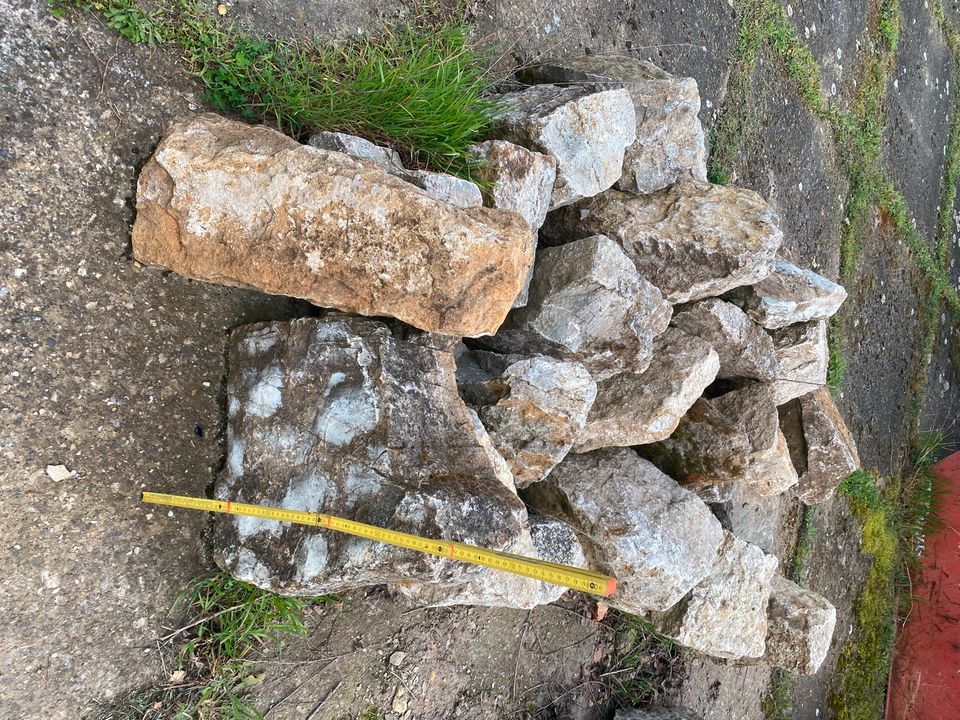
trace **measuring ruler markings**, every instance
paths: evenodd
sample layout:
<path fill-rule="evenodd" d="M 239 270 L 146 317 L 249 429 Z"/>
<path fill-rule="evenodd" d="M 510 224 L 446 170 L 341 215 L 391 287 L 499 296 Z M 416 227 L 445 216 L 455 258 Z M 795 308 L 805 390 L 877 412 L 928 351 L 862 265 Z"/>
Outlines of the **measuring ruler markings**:
<path fill-rule="evenodd" d="M 284 522 L 320 527 L 436 556 L 455 559 L 606 597 L 612 595 L 616 588 L 616 578 L 575 567 L 478 547 L 453 541 L 425 538 L 327 514 L 306 512 L 265 506 L 143 491 L 140 496 L 143 502 L 197 510 L 258 517 Z"/>

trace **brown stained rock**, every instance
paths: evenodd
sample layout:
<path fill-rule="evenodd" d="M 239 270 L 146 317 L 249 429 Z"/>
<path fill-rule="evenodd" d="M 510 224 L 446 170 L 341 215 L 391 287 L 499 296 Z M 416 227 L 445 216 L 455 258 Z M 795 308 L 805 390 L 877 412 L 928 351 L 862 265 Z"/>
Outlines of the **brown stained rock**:
<path fill-rule="evenodd" d="M 752 384 L 712 399 L 702 398 L 695 403 L 669 438 L 658 443 L 642 446 L 641 452 L 684 486 L 693 490 L 710 503 L 729 500 L 734 482 L 746 485 L 759 495 L 778 494 L 795 485 L 799 479 L 791 462 L 785 437 L 779 428 L 777 408 L 768 387 L 760 384 Z"/>
<path fill-rule="evenodd" d="M 586 55 L 558 62 L 552 62 L 531 69 L 522 76 L 527 80 L 561 84 L 604 83 L 627 90 L 634 104 L 637 120 L 635 141 L 625 152 L 622 177 L 616 183 L 617 189 L 638 194 L 653 192 L 674 183 L 683 173 L 691 173 L 695 178 L 706 180 L 706 154 L 704 132 L 699 119 L 700 97 L 697 82 L 693 78 L 673 76 L 647 61 L 624 56 Z"/>
<path fill-rule="evenodd" d="M 669 328 L 654 340 L 652 362 L 642 374 L 621 373 L 598 383 L 597 396 L 587 417 L 586 424 L 578 436 L 574 451 L 583 453 L 603 447 L 643 445 L 665 439 L 674 431 L 683 416 L 715 378 L 720 365 L 717 353 L 705 342 L 676 328 Z"/>
<path fill-rule="evenodd" d="M 583 425 L 596 396 L 597 385 L 585 368 L 578 363 L 566 362 L 544 357 L 536 357 L 516 362 L 508 366 L 496 382 L 502 385 L 504 395 L 495 403 L 478 409 L 478 415 L 489 432 L 491 440 L 511 469 L 516 486 L 520 488 L 542 479 L 567 455 Z"/>
<path fill-rule="evenodd" d="M 566 208 L 551 216 L 544 231 L 550 243 L 567 243 L 571 237 L 581 237 L 602 233 L 617 241 L 632 259 L 640 273 L 658 287 L 669 302 L 675 304 L 716 296 L 739 286 L 756 283 L 768 275 L 783 238 L 773 209 L 754 192 L 738 188 L 714 185 L 689 178 L 681 178 L 677 183 L 663 190 L 640 196 L 612 190 Z"/>
<path fill-rule="evenodd" d="M 227 461 L 214 489 L 217 498 L 335 515 L 421 536 L 443 538 L 506 551 L 528 548 L 530 540 L 525 507 L 508 485 L 509 474 L 456 393 L 453 354 L 430 346 L 431 338 L 398 340 L 384 324 L 368 319 L 335 315 L 328 318 L 244 326 L 233 332 L 229 355 Z M 217 563 L 234 576 L 267 589 L 288 594 L 312 595 L 375 584 L 416 580 L 444 587 L 466 583 L 480 571 L 472 566 L 324 530 L 247 517 L 220 516 L 214 528 L 213 543 Z"/>
<path fill-rule="evenodd" d="M 796 496 L 805 503 L 810 504 L 822 502 L 830 498 L 841 481 L 861 465 L 855 442 L 828 390 L 820 388 L 799 398 L 806 453 L 805 469 L 794 489 Z"/>
<path fill-rule="evenodd" d="M 174 124 L 142 171 L 138 183 L 136 222 L 133 229 L 133 253 L 143 264 L 171 269 L 187 277 L 306 299 L 318 305 L 366 315 L 390 315 L 421 329 L 453 335 L 472 336 L 495 332 L 523 287 L 533 259 L 533 237 L 528 225 L 514 213 L 484 208 L 461 209 L 439 201 L 368 162 L 301 144 L 265 127 L 253 127 L 206 113 Z"/>
<path fill-rule="evenodd" d="M 748 378 L 768 381 L 777 378 L 779 367 L 773 342 L 769 335 L 736 306 L 716 298 L 710 298 L 683 308 L 675 312 L 670 324 L 709 343 L 719 355 L 720 363 L 719 378 Z"/>
<path fill-rule="evenodd" d="M 625 149 L 635 140 L 636 115 L 629 95 L 624 89 L 610 89 L 588 85 L 563 88 L 553 85 L 538 85 L 497 98 L 507 110 L 493 121 L 493 136 L 557 158 L 557 172 L 550 206 L 550 210 L 595 195 L 611 187 L 621 176 Z"/>
<path fill-rule="evenodd" d="M 764 664 L 807 675 L 814 674 L 819 670 L 829 650 L 836 622 L 836 609 L 826 598 L 785 578 L 776 575 L 773 580 L 771 593 L 767 610 L 767 631 L 765 651 L 760 661 Z"/>
<path fill-rule="evenodd" d="M 778 561 L 776 557 L 765 553 L 759 548 L 725 532 L 725 538 L 711 573 L 678 605 L 664 613 L 653 613 L 652 620 L 658 630 L 684 645 L 704 654 L 726 659 L 757 658 L 763 655 L 768 628 L 767 606 Z"/>
<path fill-rule="evenodd" d="M 568 455 L 543 482 L 532 485 L 524 491 L 524 499 L 539 512 L 565 520 L 578 532 L 591 567 L 606 570 L 617 577 L 617 591 L 609 602 L 631 613 L 644 613 L 652 609 L 665 610 L 679 601 L 710 572 L 723 539 L 723 529 L 704 503 L 628 448 L 610 448 L 584 454 Z"/>
<path fill-rule="evenodd" d="M 617 244 L 605 236 L 599 235 L 559 246 L 539 249 L 527 305 L 512 312 L 496 335 L 480 339 L 476 344 L 504 353 L 544 354 L 583 364 L 598 381 L 621 372 L 642 372 L 650 363 L 654 338 L 667 328 L 672 310 L 655 286 L 639 274 L 631 261 Z"/>
<path fill-rule="evenodd" d="M 780 405 L 826 385 L 829 360 L 828 337 L 826 321 L 813 321 L 789 326 L 769 332 L 773 340 L 780 369 L 778 379 L 769 385 L 776 404 Z"/>

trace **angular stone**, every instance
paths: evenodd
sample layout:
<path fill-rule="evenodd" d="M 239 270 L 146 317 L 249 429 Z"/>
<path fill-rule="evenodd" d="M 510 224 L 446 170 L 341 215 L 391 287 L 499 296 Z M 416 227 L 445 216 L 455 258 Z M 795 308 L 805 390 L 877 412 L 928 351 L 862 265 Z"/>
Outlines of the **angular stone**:
<path fill-rule="evenodd" d="M 710 298 L 676 311 L 670 324 L 709 343 L 719 355 L 720 367 L 718 378 L 749 378 L 768 381 L 777 378 L 779 367 L 773 342 L 769 335 L 736 306 L 716 298 Z"/>
<path fill-rule="evenodd" d="M 554 157 L 557 162 L 557 174 L 550 205 L 552 209 L 591 197 L 611 187 L 621 176 L 625 149 L 635 141 L 636 114 L 629 94 L 624 89 L 606 89 L 589 85 L 563 88 L 552 85 L 538 85 L 499 97 L 506 111 L 493 121 L 493 134 L 497 137 Z"/>
<path fill-rule="evenodd" d="M 627 90 L 634 104 L 637 121 L 635 142 L 625 152 L 622 176 L 616 184 L 617 189 L 638 194 L 650 193 L 672 184 L 682 175 L 689 172 L 697 179 L 706 180 L 706 152 L 704 132 L 699 119 L 700 97 L 697 82 L 693 78 L 673 76 L 647 61 L 624 56 L 586 55 L 556 63 L 549 63 L 532 69 L 527 74 L 537 82 L 550 82 L 562 85 L 586 83 L 613 83 Z"/>
<path fill-rule="evenodd" d="M 489 183 L 489 188 L 484 191 L 484 199 L 489 207 L 512 211 L 521 215 L 535 230 L 543 224 L 550 202 L 556 175 L 556 159 L 552 156 L 532 151 L 513 143 L 501 140 L 491 140 L 472 147 L 473 151 L 484 164 L 478 175 Z"/>
<path fill-rule="evenodd" d="M 599 380 L 624 371 L 639 373 L 646 369 L 650 362 L 654 337 L 665 330 L 673 310 L 654 286 L 639 274 L 631 261 L 616 243 L 604 236 L 595 236 L 556 247 L 540 249 L 537 253 L 536 265 L 527 306 L 513 311 L 497 334 L 478 341 L 479 345 L 503 352 L 541 353 L 581 363 Z"/>
<path fill-rule="evenodd" d="M 417 605 L 428 606 L 475 605 L 528 609 L 556 601 L 567 591 L 564 587 L 488 569 L 482 569 L 475 577 L 460 584 L 448 587 L 413 581 L 401 581 L 394 588 Z M 511 552 L 549 562 L 584 568 L 588 567 L 580 542 L 569 525 L 553 518 L 531 515 L 529 519 L 530 529 L 530 542 L 525 546 Z"/>
<path fill-rule="evenodd" d="M 479 408 L 478 413 L 494 444 L 511 469 L 516 486 L 520 488 L 542 479 L 566 456 L 583 425 L 596 396 L 597 385 L 582 364 L 535 356 L 509 365 L 499 379 L 506 393 L 494 404 Z"/>
<path fill-rule="evenodd" d="M 757 284 L 736 290 L 733 297 L 751 317 L 766 328 L 776 329 L 803 322 L 828 319 L 837 312 L 847 296 L 846 289 L 811 270 L 800 268 L 780 258 L 774 264 L 772 272 Z"/>
<path fill-rule="evenodd" d="M 659 705 L 654 707 L 642 708 L 619 709 L 615 712 L 614 720 L 704 720 L 702 716 L 689 709 L 680 707 Z"/>
<path fill-rule="evenodd" d="M 728 500 L 733 483 L 745 484 L 760 495 L 778 494 L 797 483 L 798 479 L 790 457 L 785 438 L 779 427 L 777 409 L 767 385 L 752 384 L 712 399 L 702 398 L 695 403 L 669 438 L 656 444 L 642 446 L 642 452 L 672 477 L 711 503 Z"/>
<path fill-rule="evenodd" d="M 669 328 L 654 340 L 652 362 L 642 374 L 622 373 L 598 383 L 597 397 L 587 417 L 586 424 L 578 437 L 573 451 L 581 453 L 604 447 L 642 445 L 665 439 L 674 431 L 685 413 L 715 379 L 720 363 L 717 353 L 707 343 L 676 328 Z"/>
<path fill-rule="evenodd" d="M 193 279 L 249 287 L 365 315 L 390 315 L 421 329 L 462 337 L 491 333 L 498 328 L 524 284 L 533 258 L 534 240 L 528 225 L 513 213 L 484 208 L 460 209 L 439 201 L 368 162 L 304 145 L 265 127 L 254 127 L 206 113 L 174 124 L 143 169 L 138 182 L 137 216 L 133 231 L 133 254 L 146 265 L 168 268 Z"/>
<path fill-rule="evenodd" d="M 778 379 L 769 385 L 776 404 L 780 405 L 826 385 L 829 357 L 827 326 L 825 320 L 788 326 L 771 332 L 780 369 Z"/>
<path fill-rule="evenodd" d="M 544 481 L 530 486 L 523 495 L 530 505 L 545 514 L 567 520 L 578 533 L 591 567 L 605 570 L 618 578 L 617 593 L 610 599 L 616 606 L 633 613 L 667 609 L 676 603 L 710 572 L 723 539 L 723 530 L 705 504 L 628 448 L 617 448 L 567 456 Z"/>
<path fill-rule="evenodd" d="M 822 664 L 829 650 L 836 621 L 836 609 L 827 599 L 814 592 L 800 587 L 786 578 L 777 576 L 773 578 L 772 589 L 767 610 L 767 631 L 765 652 L 761 660 L 764 664 L 802 674 L 815 674 Z"/>
<path fill-rule="evenodd" d="M 763 655 L 768 628 L 767 606 L 771 591 L 773 577 L 778 565 L 777 557 L 765 553 L 759 548 L 725 532 L 725 538 L 717 560 L 708 577 L 696 586 L 687 597 L 666 613 L 653 613 L 652 621 L 659 631 L 673 638 L 682 644 L 704 654 L 726 659 L 757 658 Z"/>
<path fill-rule="evenodd" d="M 383 323 L 361 318 L 335 315 L 322 319 L 313 318 L 240 327 L 232 335 L 229 361 L 226 465 L 215 486 L 216 498 L 336 515 L 404 532 L 459 541 L 510 552 L 530 547 L 525 506 L 505 483 L 494 453 L 479 440 L 475 422 L 456 393 L 453 354 L 430 346 L 430 336 L 399 341 Z M 234 576 L 275 592 L 313 595 L 369 585 L 413 579 L 443 587 L 464 584 L 480 572 L 476 567 L 330 531 L 246 517 L 220 516 L 215 525 L 213 543 L 216 562 Z"/>
<path fill-rule="evenodd" d="M 840 482 L 861 465 L 855 442 L 827 388 L 820 388 L 799 398 L 806 451 L 805 469 L 794 489 L 796 496 L 805 503 L 810 504 L 821 502 L 829 499 Z"/>
<path fill-rule="evenodd" d="M 759 282 L 769 273 L 782 239 L 773 209 L 754 192 L 738 188 L 714 185 L 689 178 L 681 178 L 677 183 L 663 190 L 640 196 L 612 190 L 562 210 L 551 217 L 544 230 L 544 238 L 553 243 L 567 242 L 572 230 L 575 238 L 604 233 L 621 244 L 641 274 L 655 284 L 669 302 L 676 304 L 719 295 L 738 286 Z"/>
<path fill-rule="evenodd" d="M 391 174 L 422 189 L 434 198 L 462 208 L 478 207 L 483 205 L 482 194 L 478 186 L 470 181 L 447 174 L 423 170 L 410 170 L 404 166 L 398 153 L 391 149 L 377 145 L 363 138 L 342 133 L 337 133 L 324 131 L 310 136 L 309 145 L 320 149 L 344 153 L 356 158 L 368 160 L 377 164 Z"/>

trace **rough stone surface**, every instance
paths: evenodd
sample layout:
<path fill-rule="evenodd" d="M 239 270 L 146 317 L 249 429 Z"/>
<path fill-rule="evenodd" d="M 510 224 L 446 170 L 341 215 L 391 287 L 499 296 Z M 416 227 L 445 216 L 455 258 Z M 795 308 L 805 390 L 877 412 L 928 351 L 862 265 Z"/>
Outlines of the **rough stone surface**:
<path fill-rule="evenodd" d="M 621 176 L 625 149 L 635 141 L 636 114 L 629 94 L 624 89 L 605 89 L 601 86 L 583 86 L 563 88 L 553 85 L 538 85 L 497 98 L 509 109 L 493 122 L 493 135 L 556 158 L 557 172 L 550 205 L 552 209 L 593 196 L 611 187 Z"/>
<path fill-rule="evenodd" d="M 475 577 L 453 587 L 440 587 L 434 584 L 409 581 L 398 582 L 395 587 L 401 594 L 417 604 L 433 606 L 474 605 L 528 609 L 558 600 L 567 590 L 560 586 L 482 568 Z M 530 527 L 530 540 L 511 552 L 549 562 L 584 568 L 588 567 L 581 545 L 573 529 L 565 523 L 553 518 L 531 515 L 529 519 Z"/>
<path fill-rule="evenodd" d="M 653 359 L 643 374 L 621 373 L 598 383 L 597 396 L 575 445 L 575 452 L 585 452 L 604 447 L 641 445 L 665 439 L 674 431 L 684 414 L 714 380 L 720 365 L 717 353 L 704 341 L 675 328 L 669 328 L 654 340 Z"/>
<path fill-rule="evenodd" d="M 695 403 L 670 437 L 662 442 L 644 446 L 642 451 L 667 473 L 711 502 L 728 500 L 734 483 L 746 485 L 762 496 L 781 493 L 798 482 L 784 436 L 779 427 L 777 408 L 766 385 L 752 384 L 712 399 L 702 398 Z"/>
<path fill-rule="evenodd" d="M 427 335 L 399 342 L 382 323 L 360 318 L 336 317 L 244 326 L 233 333 L 230 352 L 226 464 L 214 490 L 216 498 L 327 513 L 423 536 L 439 537 L 506 551 L 530 547 L 524 505 L 501 479 L 487 449 L 478 440 L 469 413 L 455 391 L 453 354 L 433 348 Z M 476 567 L 340 534 L 252 518 L 221 516 L 213 530 L 216 561 L 234 576 L 270 590 L 291 594 L 322 594 L 346 588 L 413 579 L 444 586 L 463 583 L 478 574 Z"/>
<path fill-rule="evenodd" d="M 711 656 L 730 659 L 757 658 L 763 655 L 768 627 L 767 608 L 773 577 L 778 565 L 777 557 L 765 553 L 759 548 L 726 533 L 716 562 L 709 576 L 695 587 L 688 596 L 674 608 L 664 613 L 653 613 L 653 623 L 659 630 L 686 646 Z"/>
<path fill-rule="evenodd" d="M 829 650 L 836 622 L 836 609 L 830 602 L 820 595 L 778 575 L 774 577 L 767 612 L 767 631 L 765 652 L 761 659 L 765 664 L 806 675 L 814 674 L 819 670 Z"/>
<path fill-rule="evenodd" d="M 478 157 L 483 160 L 484 165 L 480 171 L 480 177 L 491 184 L 484 194 L 484 199 L 490 207 L 518 212 L 535 230 L 543 224 L 548 210 L 556 176 L 556 159 L 552 156 L 532 151 L 513 143 L 501 140 L 491 140 L 473 147 Z"/>
<path fill-rule="evenodd" d="M 723 537 L 723 530 L 704 504 L 692 493 L 682 488 L 631 449 L 617 448 L 567 456 L 543 482 L 530 486 L 523 495 L 529 504 L 545 514 L 562 518 L 571 524 L 580 536 L 591 567 L 603 568 L 618 578 L 618 587 L 610 602 L 630 612 L 642 613 L 652 609 L 665 610 L 679 601 L 710 572 Z"/>
<path fill-rule="evenodd" d="M 706 180 L 706 152 L 704 134 L 698 115 L 700 108 L 699 90 L 695 78 L 673 76 L 647 61 L 625 56 L 586 55 L 563 61 L 544 64 L 532 69 L 528 74 L 532 80 L 561 84 L 604 83 L 622 83 L 633 101 L 637 119 L 636 140 L 625 152 L 622 175 L 615 186 L 620 190 L 641 194 L 661 189 L 673 183 L 683 174 L 688 172 L 698 179 Z"/>
<path fill-rule="evenodd" d="M 307 299 L 316 304 L 368 315 L 390 315 L 419 328 L 454 335 L 478 335 L 495 331 L 522 288 L 532 261 L 533 239 L 528 226 L 515 214 L 484 208 L 462 210 L 443 203 L 365 161 L 303 145 L 266 127 L 252 127 L 206 113 L 174 124 L 144 168 L 138 182 L 136 222 L 133 231 L 133 253 L 143 264 L 169 268 L 188 277 Z"/>
<path fill-rule="evenodd" d="M 482 346 L 505 352 L 541 353 L 580 362 L 599 380 L 624 371 L 643 372 L 650 362 L 654 337 L 667 328 L 672 310 L 655 286 L 639 274 L 631 261 L 617 244 L 605 236 L 593 236 L 558 247 L 542 248 L 538 252 L 527 305 L 512 312 L 496 335 L 478 341 Z"/>
<path fill-rule="evenodd" d="M 597 393 L 597 386 L 588 371 L 578 363 L 561 361 L 546 357 L 537 357 L 510 364 L 498 380 L 505 394 L 495 404 L 480 408 L 477 413 L 490 434 L 491 440 L 510 467 L 517 487 L 523 487 L 544 477 L 566 456 L 583 426 Z"/>
<path fill-rule="evenodd" d="M 618 709 L 614 716 L 614 720 L 703 720 L 703 716 L 696 713 L 690 709 L 673 706 L 657 706 L 646 708 L 640 708 Z"/>
<path fill-rule="evenodd" d="M 567 242 L 572 228 L 575 238 L 604 233 L 621 244 L 640 272 L 658 287 L 669 302 L 676 304 L 719 295 L 734 288 L 759 282 L 769 273 L 782 240 L 773 209 L 753 191 L 711 184 L 685 177 L 669 188 L 647 195 L 639 196 L 612 190 L 564 209 L 548 220 L 545 236 L 552 242 Z"/>
<path fill-rule="evenodd" d="M 776 404 L 780 405 L 826 385 L 829 357 L 827 326 L 825 320 L 788 326 L 771 332 L 780 369 L 778 380 L 769 385 Z"/>
<path fill-rule="evenodd" d="M 405 169 L 399 154 L 390 148 L 378 145 L 364 138 L 344 133 L 322 131 L 309 136 L 309 145 L 324 150 L 340 152 L 355 157 L 371 161 L 386 168 Z"/>
<path fill-rule="evenodd" d="M 769 275 L 757 284 L 734 291 L 732 299 L 743 307 L 747 314 L 766 328 L 777 329 L 788 325 L 816 320 L 825 320 L 835 314 L 847 296 L 846 289 L 811 270 L 801 268 L 783 259 L 778 259 Z"/>
<path fill-rule="evenodd" d="M 821 502 L 831 497 L 838 484 L 861 465 L 855 443 L 829 391 L 824 388 L 820 388 L 799 398 L 804 437 L 805 457 L 805 468 L 794 491 L 798 498 L 808 504 Z"/>
<path fill-rule="evenodd" d="M 673 310 L 655 287 L 641 276 L 620 247 L 608 237 L 598 235 L 561 246 L 539 250 L 527 305 L 512 312 L 496 335 L 477 341 L 484 346 L 505 352 L 542 353 L 581 363 L 599 380 L 624 371 L 643 372 L 650 363 L 654 338 L 666 329 Z"/>
<path fill-rule="evenodd" d="M 749 378 L 768 381 L 777 378 L 779 366 L 772 339 L 741 310 L 732 304 L 716 298 L 704 300 L 675 312 L 671 324 L 708 342 L 719 355 L 720 365 L 719 378 Z"/>

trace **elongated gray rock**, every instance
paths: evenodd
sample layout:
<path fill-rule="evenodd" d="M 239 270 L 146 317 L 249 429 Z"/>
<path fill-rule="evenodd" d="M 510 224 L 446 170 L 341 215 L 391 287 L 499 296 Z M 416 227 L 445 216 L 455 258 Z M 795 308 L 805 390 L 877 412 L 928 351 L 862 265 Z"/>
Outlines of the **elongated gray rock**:
<path fill-rule="evenodd" d="M 652 609 L 665 610 L 678 602 L 711 571 L 723 537 L 723 530 L 704 503 L 627 447 L 567 456 L 544 481 L 527 487 L 524 496 L 529 504 L 546 515 L 558 517 L 571 524 L 580 536 L 586 556 L 593 569 L 604 570 L 617 577 L 617 590 L 610 602 L 632 613 L 643 613 Z"/>
<path fill-rule="evenodd" d="M 542 479 L 566 456 L 582 428 L 596 396 L 597 385 L 582 364 L 535 356 L 509 365 L 497 380 L 504 394 L 496 403 L 478 409 L 478 415 L 489 432 L 491 440 L 511 469 L 516 486 L 520 488 Z"/>
<path fill-rule="evenodd" d="M 780 429 L 777 408 L 767 386 L 752 384 L 712 399 L 702 398 L 695 403 L 670 437 L 658 443 L 643 446 L 642 452 L 668 474 L 710 502 L 728 501 L 734 482 L 746 485 L 760 495 L 780 494 L 797 483 L 798 477 L 791 461 L 786 440 Z"/>
<path fill-rule="evenodd" d="M 612 190 L 564 209 L 552 216 L 544 230 L 544 237 L 551 243 L 566 243 L 571 235 L 581 237 L 604 233 L 619 243 L 635 263 L 640 273 L 656 285 L 670 303 L 676 304 L 719 295 L 736 287 L 757 283 L 769 274 L 782 238 L 773 209 L 754 192 L 738 188 L 714 185 L 689 178 L 682 178 L 667 189 L 640 196 Z"/>
<path fill-rule="evenodd" d="M 750 316 L 766 328 L 776 329 L 803 322 L 828 319 L 837 312 L 847 296 L 846 289 L 809 269 L 803 269 L 779 257 L 774 265 L 771 273 L 757 284 L 736 290 L 734 297 Z"/>
<path fill-rule="evenodd" d="M 496 335 L 478 340 L 479 345 L 502 352 L 540 353 L 582 363 L 598 380 L 626 371 L 638 373 L 644 371 L 650 362 L 654 337 L 665 330 L 673 310 L 654 286 L 639 274 L 631 261 L 617 244 L 605 236 L 595 236 L 556 247 L 539 249 L 527 306 L 513 311 Z"/>
<path fill-rule="evenodd" d="M 774 577 L 767 612 L 767 633 L 764 654 L 760 660 L 765 664 L 801 674 L 815 674 L 821 666 L 829 650 L 836 622 L 836 610 L 830 602 L 820 595 L 778 575 Z"/>
<path fill-rule="evenodd" d="M 492 140 L 477 145 L 472 148 L 483 164 L 478 175 L 490 184 L 484 192 L 484 200 L 489 207 L 512 211 L 521 215 L 533 229 L 538 229 L 543 223 L 548 210 L 556 176 L 556 157 L 529 150 L 513 143 L 501 140 Z"/>
<path fill-rule="evenodd" d="M 528 225 L 514 213 L 479 207 L 464 210 L 438 200 L 367 161 L 305 145 L 265 127 L 254 127 L 205 113 L 173 125 L 139 175 L 133 242 L 134 256 L 146 265 L 167 268 L 194 279 L 253 288 L 269 293 L 299 297 L 318 305 L 366 315 L 389 315 L 421 329 L 460 337 L 495 332 L 523 287 L 533 260 L 534 238 Z"/>
<path fill-rule="evenodd" d="M 810 504 L 822 502 L 830 498 L 841 481 L 861 465 L 855 442 L 828 390 L 823 387 L 798 398 L 802 421 L 805 458 L 804 469 L 794 490 L 797 497 L 805 503 Z"/>
<path fill-rule="evenodd" d="M 670 324 L 709 343 L 719 355 L 720 367 L 717 378 L 749 378 L 768 381 L 776 378 L 780 369 L 773 342 L 769 335 L 736 306 L 716 298 L 711 298 L 683 308 L 674 313 Z"/>
<path fill-rule="evenodd" d="M 673 608 L 664 613 L 653 613 L 652 620 L 658 630 L 688 647 L 714 657 L 729 659 L 756 658 L 763 656 L 768 629 L 767 607 L 771 592 L 773 577 L 778 565 L 777 558 L 744 541 L 726 533 L 716 562 L 709 575 L 692 590 L 690 594 Z"/>
<path fill-rule="evenodd" d="M 556 601 L 567 591 L 564 587 L 527 578 L 512 576 L 491 569 L 481 569 L 476 576 L 460 584 L 446 587 L 415 581 L 403 581 L 393 586 L 403 595 L 418 605 L 431 606 L 474 605 L 528 609 Z M 584 568 L 588 567 L 580 542 L 570 526 L 554 518 L 533 515 L 529 517 L 530 541 L 525 546 L 514 549 L 514 553 L 548 562 Z"/>
<path fill-rule="evenodd" d="M 702 716 L 687 708 L 659 705 L 654 707 L 644 708 L 638 708 L 618 709 L 614 716 L 614 720 L 704 720 Z"/>
<path fill-rule="evenodd" d="M 603 447 L 643 445 L 665 439 L 674 431 L 685 413 L 715 379 L 720 363 L 717 353 L 704 341 L 675 328 L 669 328 L 654 340 L 652 362 L 642 374 L 621 373 L 598 383 L 597 396 L 575 445 L 574 452 L 586 452 Z"/>
<path fill-rule="evenodd" d="M 309 144 L 320 149 L 344 153 L 356 158 L 367 160 L 375 163 L 391 174 L 420 188 L 436 199 L 463 208 L 478 207 L 483 204 L 483 198 L 479 186 L 469 181 L 452 175 L 419 169 L 411 170 L 406 168 L 397 152 L 389 148 L 377 145 L 363 138 L 342 133 L 322 131 L 310 137 Z"/>
<path fill-rule="evenodd" d="M 771 332 L 779 365 L 779 375 L 777 380 L 770 385 L 776 404 L 780 405 L 826 385 L 829 362 L 829 355 L 827 325 L 825 321 L 815 321 L 785 327 Z"/>
<path fill-rule="evenodd" d="M 506 483 L 505 464 L 483 440 L 483 432 L 457 395 L 453 354 L 436 348 L 430 335 L 397 340 L 383 323 L 361 318 L 335 315 L 328 318 L 257 324 L 238 328 L 231 337 L 228 386 L 227 461 L 214 490 L 220 500 L 249 502 L 311 512 L 327 513 L 422 536 L 442 538 L 508 551 L 530 548 L 525 506 Z M 463 585 L 479 573 L 476 567 L 324 530 L 246 517 L 221 516 L 215 524 L 213 543 L 216 562 L 235 577 L 276 592 L 308 596 L 368 585 L 415 580 L 443 587 Z"/>
<path fill-rule="evenodd" d="M 557 162 L 557 174 L 550 205 L 552 209 L 595 195 L 611 187 L 621 176 L 625 149 L 635 141 L 636 116 L 632 102 L 626 90 L 587 86 L 561 88 L 554 85 L 539 85 L 503 95 L 497 99 L 507 110 L 493 121 L 493 135 L 541 153 L 554 156 Z"/>
<path fill-rule="evenodd" d="M 646 61 L 624 56 L 587 55 L 534 67 L 524 75 L 535 81 L 560 84 L 611 83 L 627 90 L 634 104 L 637 121 L 635 142 L 625 152 L 622 175 L 616 184 L 617 189 L 638 194 L 653 192 L 673 183 L 686 172 L 698 179 L 706 180 L 706 154 L 704 132 L 699 119 L 700 99 L 697 82 L 693 78 L 674 76 Z"/>

